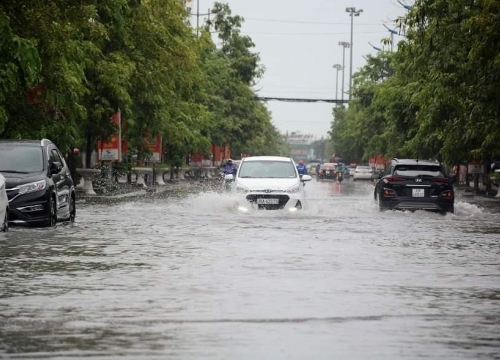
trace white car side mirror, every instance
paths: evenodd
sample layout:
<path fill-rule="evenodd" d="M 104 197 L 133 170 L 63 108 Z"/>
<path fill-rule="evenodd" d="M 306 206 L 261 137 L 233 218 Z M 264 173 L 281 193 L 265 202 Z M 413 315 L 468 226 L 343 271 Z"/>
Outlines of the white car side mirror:
<path fill-rule="evenodd" d="M 302 175 L 301 177 L 301 181 L 307 182 L 305 181 L 311 181 L 312 179 L 313 178 L 309 175 Z"/>
<path fill-rule="evenodd" d="M 232 174 L 226 174 L 224 178 L 226 180 L 234 180 L 234 178 Z"/>

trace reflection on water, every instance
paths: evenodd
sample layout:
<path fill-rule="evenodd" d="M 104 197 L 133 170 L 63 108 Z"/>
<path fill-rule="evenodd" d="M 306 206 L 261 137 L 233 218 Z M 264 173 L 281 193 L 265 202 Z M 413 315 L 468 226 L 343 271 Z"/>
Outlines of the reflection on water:
<path fill-rule="evenodd" d="M 374 202 L 372 184 L 347 180 L 340 187 L 332 182 L 311 182 L 306 185 L 307 208 L 297 213 L 259 211 L 242 214 L 235 211 L 233 195 L 213 192 L 180 196 L 160 196 L 139 201 L 100 205 L 80 204 L 77 224 L 53 229 L 15 229 L 7 235 L 0 236 L 0 357 L 39 358 L 106 357 L 200 359 L 332 359 L 399 359 L 403 358 L 462 359 L 500 357 L 500 273 L 498 212 L 496 205 L 479 206 L 460 200 L 456 203 L 456 213 L 444 216 L 425 212 L 379 212 Z"/>

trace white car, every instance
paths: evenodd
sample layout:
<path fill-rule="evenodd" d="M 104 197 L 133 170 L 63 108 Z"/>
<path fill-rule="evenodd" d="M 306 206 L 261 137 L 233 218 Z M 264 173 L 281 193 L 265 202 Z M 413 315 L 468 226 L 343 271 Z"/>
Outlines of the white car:
<path fill-rule="evenodd" d="M 369 166 L 357 166 L 354 172 L 353 179 L 354 181 L 359 180 L 372 180 L 372 177 L 374 173 L 371 167 Z"/>
<path fill-rule="evenodd" d="M 290 158 L 284 157 L 262 156 L 244 158 L 239 167 L 234 184 L 234 189 L 238 197 L 238 210 L 245 212 L 251 209 L 260 209 L 273 210 L 284 209 L 290 211 L 295 211 L 304 207 L 305 203 L 304 186 L 306 181 L 311 181 L 311 175 L 299 175 L 295 162 Z"/>
<path fill-rule="evenodd" d="M 0 174 L 0 231 L 4 232 L 8 231 L 8 213 L 9 215 L 8 208 L 8 198 L 6 192 L 6 181 L 2 174 Z"/>

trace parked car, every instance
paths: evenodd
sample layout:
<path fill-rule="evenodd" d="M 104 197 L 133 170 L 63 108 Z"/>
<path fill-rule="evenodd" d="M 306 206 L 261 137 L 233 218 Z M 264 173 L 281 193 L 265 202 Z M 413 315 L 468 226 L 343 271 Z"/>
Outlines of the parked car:
<path fill-rule="evenodd" d="M 9 206 L 8 199 L 6 191 L 6 182 L 4 177 L 0 174 L 0 231 L 5 232 L 9 231 L 8 230 L 9 225 L 8 221 L 9 211 Z"/>
<path fill-rule="evenodd" d="M 375 186 L 374 197 L 378 204 L 380 209 L 425 210 L 436 211 L 443 214 L 454 212 L 454 201 L 453 176 L 449 177 L 441 163 L 430 161 L 423 161 L 416 159 L 393 159 L 381 175 L 373 175 L 380 178 Z"/>
<path fill-rule="evenodd" d="M 323 164 L 322 164 L 318 173 L 317 174 L 317 180 L 332 180 L 336 179 L 336 169 L 337 163 L 325 163 Z"/>
<path fill-rule="evenodd" d="M 313 178 L 309 175 L 299 175 L 297 169 L 296 165 L 292 158 L 283 157 L 261 156 L 247 157 L 243 159 L 238 170 L 235 181 L 235 190 L 238 195 L 238 208 L 242 211 L 247 211 L 251 209 L 256 209 L 275 210 L 282 209 L 293 211 L 304 208 L 305 203 L 304 184 Z"/>
<path fill-rule="evenodd" d="M 68 167 L 59 149 L 48 139 L 40 140 L 0 140 L 0 173 L 6 178 L 6 191 L 9 202 L 9 223 L 14 224 L 21 224 L 37 226 L 53 226 L 59 221 L 75 221 L 76 212 L 74 184 Z"/>
<path fill-rule="evenodd" d="M 372 180 L 372 177 L 374 173 L 372 168 L 369 166 L 357 166 L 355 169 L 353 176 L 353 180 L 355 181 L 360 180 Z"/>

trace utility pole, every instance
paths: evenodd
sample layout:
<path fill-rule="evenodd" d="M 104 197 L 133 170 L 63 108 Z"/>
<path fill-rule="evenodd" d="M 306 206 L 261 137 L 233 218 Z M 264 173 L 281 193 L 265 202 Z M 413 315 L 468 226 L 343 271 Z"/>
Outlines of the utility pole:
<path fill-rule="evenodd" d="M 342 92 L 341 96 L 342 102 L 344 99 L 344 93 L 345 95 L 344 89 L 345 79 L 344 81 L 345 71 L 345 54 L 346 48 L 348 48 L 350 47 L 350 43 L 348 42 L 342 41 L 338 43 L 340 44 L 338 45 L 343 46 L 343 53 L 342 72 L 342 83 L 341 92 Z"/>
<path fill-rule="evenodd" d="M 335 99 L 338 100 L 338 73 L 341 68 L 342 70 L 342 65 L 340 64 L 337 64 L 333 65 L 333 68 L 336 69 L 336 95 Z"/>
<path fill-rule="evenodd" d="M 395 35 L 399 35 L 397 31 L 388 27 L 388 26 L 384 24 L 384 26 L 390 33 L 390 40 L 391 52 L 393 52 L 394 36 Z"/>
<path fill-rule="evenodd" d="M 352 78 L 353 64 L 352 66 L 353 60 L 353 26 L 354 16 L 360 16 L 360 14 L 364 11 L 361 9 L 357 9 L 354 7 L 348 7 L 347 6 L 346 11 L 350 15 L 351 19 L 351 31 L 350 52 L 350 68 L 349 89 L 349 100 L 351 100 L 352 94 Z"/>
<path fill-rule="evenodd" d="M 199 36 L 199 25 L 200 9 L 200 0 L 197 0 L 197 9 L 196 16 L 197 20 L 196 27 L 197 39 Z"/>

